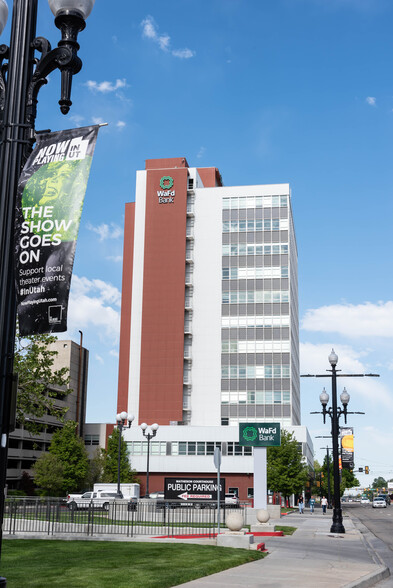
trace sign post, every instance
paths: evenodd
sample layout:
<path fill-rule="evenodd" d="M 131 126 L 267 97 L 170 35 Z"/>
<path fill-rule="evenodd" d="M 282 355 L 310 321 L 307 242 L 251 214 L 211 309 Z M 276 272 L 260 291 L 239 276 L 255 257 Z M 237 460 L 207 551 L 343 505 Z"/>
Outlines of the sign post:
<path fill-rule="evenodd" d="M 217 488 L 220 489 L 220 475 L 221 455 L 221 451 L 219 447 L 216 447 L 214 451 L 214 464 L 217 470 Z M 217 493 L 217 508 L 218 530 L 218 536 L 220 533 L 220 500 L 221 498 L 219 490 Z"/>
<path fill-rule="evenodd" d="M 266 472 L 267 468 L 266 447 L 271 446 L 281 446 L 281 432 L 280 423 L 263 422 L 265 423 L 239 423 L 239 445 L 244 446 L 250 446 L 254 448 L 254 508 L 263 509 L 267 509 L 267 476 Z"/>

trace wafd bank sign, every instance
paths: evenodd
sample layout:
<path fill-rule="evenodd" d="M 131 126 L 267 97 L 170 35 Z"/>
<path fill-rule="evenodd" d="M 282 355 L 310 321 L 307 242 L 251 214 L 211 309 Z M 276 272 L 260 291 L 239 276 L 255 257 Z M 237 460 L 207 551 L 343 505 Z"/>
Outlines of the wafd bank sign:
<path fill-rule="evenodd" d="M 85 193 L 99 126 L 88 127 L 38 135 L 37 145 L 26 163 L 19 180 L 15 223 L 15 275 L 18 310 L 19 328 L 22 336 L 52 332 L 62 332 L 67 330 L 67 313 L 69 292 L 77 238 Z"/>
<path fill-rule="evenodd" d="M 273 446 L 281 446 L 281 438 L 280 423 L 263 422 L 265 423 L 239 423 L 239 445 L 244 446 L 262 447 Z"/>
<path fill-rule="evenodd" d="M 180 499 L 185 501 L 206 500 L 217 500 L 217 494 L 218 488 L 217 483 L 217 479 L 191 479 L 165 478 L 164 498 L 168 500 Z M 220 481 L 220 500 L 224 500 L 225 496 L 225 479 L 221 478 Z"/>

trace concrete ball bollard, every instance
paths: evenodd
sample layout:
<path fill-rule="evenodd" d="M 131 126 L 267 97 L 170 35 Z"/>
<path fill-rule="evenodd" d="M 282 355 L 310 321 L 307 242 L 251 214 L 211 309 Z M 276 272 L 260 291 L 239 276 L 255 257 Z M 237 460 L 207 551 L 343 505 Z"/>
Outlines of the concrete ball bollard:
<path fill-rule="evenodd" d="M 226 524 L 226 525 L 230 531 L 236 532 L 241 530 L 244 522 L 242 513 L 240 512 L 232 512 L 227 515 L 225 520 Z"/>
<path fill-rule="evenodd" d="M 269 520 L 270 519 L 270 515 L 267 510 L 263 509 L 259 509 L 256 514 L 256 517 L 259 523 L 267 523 Z"/>

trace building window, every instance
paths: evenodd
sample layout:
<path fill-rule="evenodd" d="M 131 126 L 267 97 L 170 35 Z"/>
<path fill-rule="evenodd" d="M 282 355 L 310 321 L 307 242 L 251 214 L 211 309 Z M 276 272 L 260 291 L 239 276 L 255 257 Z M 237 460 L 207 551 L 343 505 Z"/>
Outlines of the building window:
<path fill-rule="evenodd" d="M 254 495 L 254 491 L 253 487 L 249 487 L 248 489 L 247 487 L 247 498 L 252 499 L 253 499 Z"/>
<path fill-rule="evenodd" d="M 229 487 L 228 489 L 228 493 L 235 494 L 237 496 L 239 496 L 239 488 L 237 487 Z"/>
<path fill-rule="evenodd" d="M 224 426 L 228 426 L 229 424 L 229 418 L 225 417 L 221 418 L 221 425 Z"/>
<path fill-rule="evenodd" d="M 84 438 L 84 442 L 85 446 L 98 446 L 99 444 L 99 435 L 96 435 L 92 434 L 90 435 L 85 435 Z"/>

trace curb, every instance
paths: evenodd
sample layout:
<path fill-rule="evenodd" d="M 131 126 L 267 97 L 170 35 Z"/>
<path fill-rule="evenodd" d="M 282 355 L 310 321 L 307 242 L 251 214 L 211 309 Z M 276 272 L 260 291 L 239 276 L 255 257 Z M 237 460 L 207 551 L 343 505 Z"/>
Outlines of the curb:
<path fill-rule="evenodd" d="M 387 566 L 382 558 L 374 548 L 369 539 L 369 535 L 376 536 L 351 512 L 347 511 L 348 516 L 353 522 L 355 527 L 359 530 L 361 538 L 367 549 L 375 561 L 379 563 L 379 569 L 367 575 L 363 578 L 347 585 L 343 588 L 368 588 L 374 586 L 382 580 L 387 578 L 391 575 L 389 567 Z"/>

